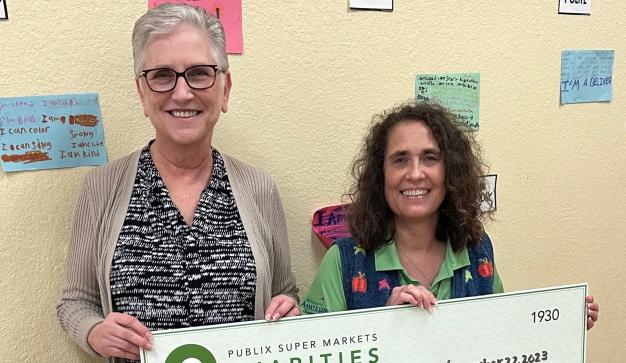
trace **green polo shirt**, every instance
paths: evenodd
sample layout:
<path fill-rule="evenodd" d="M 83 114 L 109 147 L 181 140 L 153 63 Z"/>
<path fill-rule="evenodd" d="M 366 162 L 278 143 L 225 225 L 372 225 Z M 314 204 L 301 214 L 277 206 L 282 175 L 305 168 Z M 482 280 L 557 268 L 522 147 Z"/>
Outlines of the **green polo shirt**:
<path fill-rule="evenodd" d="M 347 309 L 343 287 L 340 252 L 337 246 L 333 245 L 326 253 L 320 265 L 319 270 L 312 284 L 301 305 L 302 314 L 311 314 L 328 312 L 343 311 Z M 449 299 L 451 295 L 451 288 L 454 271 L 470 264 L 468 253 L 466 247 L 455 254 L 449 242 L 447 242 L 445 258 L 432 285 L 431 290 L 434 296 L 439 300 Z M 395 270 L 399 271 L 401 285 L 413 284 L 420 285 L 418 281 L 409 276 L 401 264 L 394 240 L 390 243 L 382 246 L 375 251 L 375 266 L 377 271 L 386 271 Z M 504 292 L 502 282 L 494 267 L 494 284 L 493 289 L 494 293 Z"/>

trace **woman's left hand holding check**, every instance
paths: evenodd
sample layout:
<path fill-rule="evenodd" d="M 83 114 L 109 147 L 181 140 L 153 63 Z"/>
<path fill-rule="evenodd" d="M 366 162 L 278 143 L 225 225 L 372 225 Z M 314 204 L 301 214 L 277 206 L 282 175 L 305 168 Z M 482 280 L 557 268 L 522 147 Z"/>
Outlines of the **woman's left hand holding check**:
<path fill-rule="evenodd" d="M 293 316 L 297 316 L 301 315 L 298 303 L 296 299 L 290 296 L 286 295 L 278 295 L 273 297 L 270 303 L 265 312 L 265 319 L 269 321 L 274 321 L 278 320 L 283 317 Z"/>

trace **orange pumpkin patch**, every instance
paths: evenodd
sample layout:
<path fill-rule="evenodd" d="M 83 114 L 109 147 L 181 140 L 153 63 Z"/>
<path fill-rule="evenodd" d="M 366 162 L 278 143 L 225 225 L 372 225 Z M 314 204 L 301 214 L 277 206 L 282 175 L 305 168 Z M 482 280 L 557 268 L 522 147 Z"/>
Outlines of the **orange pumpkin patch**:
<path fill-rule="evenodd" d="M 352 291 L 355 292 L 361 293 L 365 293 L 367 289 L 367 280 L 365 276 L 362 272 L 358 272 L 358 276 L 353 276 L 352 281 Z"/>
<path fill-rule="evenodd" d="M 481 277 L 486 278 L 491 277 L 493 274 L 493 263 L 490 261 L 486 259 L 479 259 L 479 265 L 477 268 L 478 273 Z"/>

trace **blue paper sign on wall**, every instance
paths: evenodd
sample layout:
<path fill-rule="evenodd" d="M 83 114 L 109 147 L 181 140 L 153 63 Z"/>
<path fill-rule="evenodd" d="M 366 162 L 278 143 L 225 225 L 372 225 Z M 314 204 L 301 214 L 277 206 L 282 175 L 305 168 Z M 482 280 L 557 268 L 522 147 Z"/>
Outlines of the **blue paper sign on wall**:
<path fill-rule="evenodd" d="M 614 56 L 614 50 L 570 50 L 562 52 L 561 61 L 561 75 L 560 96 L 562 104 L 609 101 L 612 99 L 612 72 Z"/>
<path fill-rule="evenodd" d="M 104 164 L 107 160 L 98 94 L 68 94 L 59 95 L 24 97 L 0 98 L 0 159 L 4 172 L 28 170 L 57 168 Z"/>

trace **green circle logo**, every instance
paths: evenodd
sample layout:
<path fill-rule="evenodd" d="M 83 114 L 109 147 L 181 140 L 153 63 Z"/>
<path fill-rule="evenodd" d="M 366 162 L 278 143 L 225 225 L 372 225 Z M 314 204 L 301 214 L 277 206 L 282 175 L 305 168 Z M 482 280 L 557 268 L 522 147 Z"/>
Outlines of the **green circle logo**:
<path fill-rule="evenodd" d="M 216 359 L 210 351 L 204 347 L 196 344 L 186 344 L 179 347 L 172 351 L 166 359 L 165 363 L 183 363 L 186 359 L 193 358 L 197 359 L 202 363 L 217 363 Z"/>

